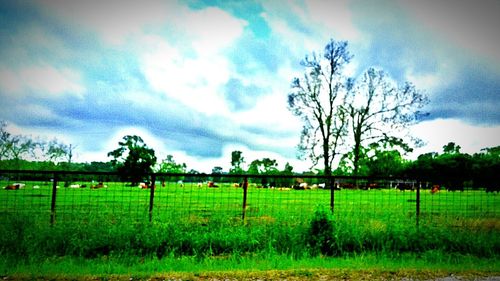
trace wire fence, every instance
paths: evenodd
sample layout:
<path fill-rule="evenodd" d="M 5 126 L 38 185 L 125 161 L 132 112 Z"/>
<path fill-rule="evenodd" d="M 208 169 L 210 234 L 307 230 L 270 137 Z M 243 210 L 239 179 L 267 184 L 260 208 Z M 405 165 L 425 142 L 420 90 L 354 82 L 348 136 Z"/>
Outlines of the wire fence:
<path fill-rule="evenodd" d="M 149 175 L 140 183 L 132 183 L 118 173 L 95 173 L 51 171 L 0 171 L 0 217 L 23 214 L 28 219 L 46 221 L 53 224 L 59 222 L 83 222 L 96 219 L 142 221 L 181 221 L 185 223 L 206 223 L 213 219 L 269 223 L 278 222 L 297 223 L 308 222 L 318 208 L 331 210 L 335 219 L 344 220 L 351 223 L 381 225 L 393 222 L 421 225 L 464 227 L 498 227 L 500 223 L 500 196 L 497 189 L 477 187 L 452 186 L 444 187 L 429 182 L 405 179 L 308 176 L 221 175 L 215 174 L 175 174 L 157 173 Z"/>

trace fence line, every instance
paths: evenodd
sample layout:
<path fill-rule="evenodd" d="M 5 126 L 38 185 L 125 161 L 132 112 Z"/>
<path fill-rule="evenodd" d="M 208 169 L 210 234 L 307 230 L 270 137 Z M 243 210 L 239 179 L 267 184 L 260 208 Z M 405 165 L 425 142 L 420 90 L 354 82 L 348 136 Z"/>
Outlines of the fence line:
<path fill-rule="evenodd" d="M 202 222 L 219 215 L 227 215 L 245 220 L 274 220 L 278 217 L 293 220 L 311 216 L 315 209 L 322 206 L 329 207 L 335 218 L 379 224 L 390 219 L 406 220 L 418 226 L 422 223 L 451 223 L 445 218 L 452 216 L 463 219 L 457 226 L 486 219 L 498 221 L 500 217 L 500 196 L 480 188 L 470 189 L 458 188 L 461 192 L 431 190 L 428 182 L 413 180 L 400 180 L 389 178 L 301 175 L 250 175 L 154 173 L 148 175 L 143 187 L 149 192 L 128 185 L 122 174 L 109 172 L 33 171 L 22 171 L 0 170 L 0 181 L 3 189 L 13 186 L 11 190 L 0 190 L 0 215 L 23 213 L 44 215 L 46 209 L 50 210 L 50 223 L 54 224 L 59 220 L 91 219 L 95 216 L 105 215 L 117 220 L 126 213 L 127 218 L 136 215 L 136 219 L 162 220 L 174 217 L 181 217 L 188 221 Z M 50 205 L 46 200 L 50 197 Z"/>

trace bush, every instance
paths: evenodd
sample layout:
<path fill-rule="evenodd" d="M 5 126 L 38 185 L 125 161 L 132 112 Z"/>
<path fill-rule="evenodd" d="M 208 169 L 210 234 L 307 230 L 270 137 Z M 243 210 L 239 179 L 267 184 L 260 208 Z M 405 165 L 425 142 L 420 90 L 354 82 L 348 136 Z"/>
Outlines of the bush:
<path fill-rule="evenodd" d="M 311 254 L 316 255 L 318 252 L 324 255 L 330 256 L 336 253 L 334 246 L 333 236 L 334 230 L 334 222 L 330 211 L 328 211 L 323 208 L 318 208 L 315 212 L 310 224 L 308 241 L 311 248 Z"/>

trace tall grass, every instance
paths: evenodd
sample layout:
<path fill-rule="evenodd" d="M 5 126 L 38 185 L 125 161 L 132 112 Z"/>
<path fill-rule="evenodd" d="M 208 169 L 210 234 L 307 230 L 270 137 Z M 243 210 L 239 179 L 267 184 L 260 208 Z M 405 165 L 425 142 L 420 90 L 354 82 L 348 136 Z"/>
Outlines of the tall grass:
<path fill-rule="evenodd" d="M 199 260 L 209 257 L 231 258 L 246 257 L 254 255 L 265 256 L 285 256 L 295 259 L 323 256 L 345 256 L 369 253 L 388 255 L 412 254 L 417 256 L 432 252 L 473 256 L 483 258 L 498 258 L 500 251 L 500 237 L 496 230 L 469 231 L 448 227 L 437 228 L 424 225 L 417 228 L 413 225 L 385 223 L 378 221 L 372 221 L 362 224 L 334 217 L 327 210 L 318 209 L 310 221 L 300 222 L 291 222 L 286 220 L 264 221 L 243 221 L 222 217 L 214 218 L 209 221 L 196 222 L 179 220 L 152 223 L 121 220 L 89 220 L 83 223 L 63 222 L 51 226 L 45 222 L 41 223 L 19 215 L 11 216 L 1 216 L 4 223 L 0 224 L 0 256 L 19 260 L 38 258 L 69 257 L 94 258 L 107 257 L 141 257 L 158 259 L 189 256 Z"/>

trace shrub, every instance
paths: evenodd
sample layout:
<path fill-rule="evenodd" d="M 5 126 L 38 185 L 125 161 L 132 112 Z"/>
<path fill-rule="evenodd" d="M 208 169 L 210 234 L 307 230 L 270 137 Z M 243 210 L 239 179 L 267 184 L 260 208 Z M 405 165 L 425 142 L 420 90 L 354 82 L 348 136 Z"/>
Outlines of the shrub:
<path fill-rule="evenodd" d="M 310 224 L 308 242 L 311 249 L 311 254 L 316 255 L 318 252 L 324 255 L 332 256 L 335 253 L 333 245 L 334 245 L 333 237 L 334 229 L 334 222 L 330 211 L 328 211 L 323 208 L 318 208 L 315 212 L 311 220 Z"/>

